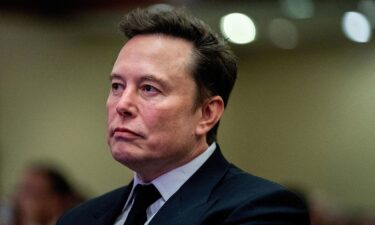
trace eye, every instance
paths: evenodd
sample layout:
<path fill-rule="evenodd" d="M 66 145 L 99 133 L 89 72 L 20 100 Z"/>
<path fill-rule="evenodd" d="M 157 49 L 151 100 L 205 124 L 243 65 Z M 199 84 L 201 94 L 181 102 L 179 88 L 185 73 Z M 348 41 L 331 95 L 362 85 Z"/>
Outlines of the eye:
<path fill-rule="evenodd" d="M 154 95 L 159 93 L 160 91 L 158 89 L 151 85 L 146 84 L 142 86 L 141 89 L 144 92 L 149 95 Z"/>
<path fill-rule="evenodd" d="M 111 85 L 111 90 L 114 94 L 118 94 L 122 92 L 124 88 L 124 85 L 120 84 L 122 83 L 113 82 Z"/>

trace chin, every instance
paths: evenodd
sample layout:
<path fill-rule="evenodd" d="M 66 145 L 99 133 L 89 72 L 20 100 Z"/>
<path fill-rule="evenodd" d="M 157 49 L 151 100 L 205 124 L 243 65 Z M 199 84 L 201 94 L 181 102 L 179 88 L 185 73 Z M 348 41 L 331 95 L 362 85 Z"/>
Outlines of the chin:
<path fill-rule="evenodd" d="M 112 148 L 111 151 L 112 156 L 115 160 L 129 168 L 132 169 L 133 166 L 131 165 L 139 163 L 140 159 L 134 154 L 135 152 L 135 150 L 131 151 L 133 150 L 126 149 L 126 150 L 119 148 Z"/>
<path fill-rule="evenodd" d="M 116 160 L 120 162 L 123 161 L 127 161 L 131 158 L 131 154 L 128 153 L 130 152 L 126 152 L 122 150 L 114 149 L 112 147 L 111 151 L 112 157 Z"/>

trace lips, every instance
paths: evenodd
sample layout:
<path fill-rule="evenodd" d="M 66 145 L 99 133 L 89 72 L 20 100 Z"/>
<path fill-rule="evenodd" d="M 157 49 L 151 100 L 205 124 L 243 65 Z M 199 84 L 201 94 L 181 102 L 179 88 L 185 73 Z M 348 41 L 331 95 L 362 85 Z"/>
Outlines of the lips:
<path fill-rule="evenodd" d="M 139 133 L 126 128 L 125 128 L 118 127 L 112 130 L 111 131 L 111 137 L 130 138 L 143 137 L 143 135 Z"/>

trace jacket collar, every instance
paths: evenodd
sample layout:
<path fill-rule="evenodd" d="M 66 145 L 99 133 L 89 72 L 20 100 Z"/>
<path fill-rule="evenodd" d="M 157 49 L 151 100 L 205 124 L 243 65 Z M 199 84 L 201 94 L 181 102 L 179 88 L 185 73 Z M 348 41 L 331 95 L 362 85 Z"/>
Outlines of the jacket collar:
<path fill-rule="evenodd" d="M 132 189 L 133 184 L 133 180 L 128 186 L 123 187 L 116 190 L 111 194 L 111 198 L 108 198 L 103 204 L 96 206 L 98 207 L 93 214 L 94 224 L 103 225 L 114 224 L 115 221 L 122 211 L 126 201 Z"/>
<path fill-rule="evenodd" d="M 229 168 L 230 164 L 226 161 L 222 154 L 218 145 L 217 144 L 217 148 L 207 161 L 203 165 L 162 207 L 150 222 L 149 225 L 164 224 L 166 223 L 162 221 L 171 222 L 171 213 L 172 211 L 176 219 L 182 215 L 183 215 L 185 209 L 191 208 L 190 209 L 199 207 L 208 201 L 212 191 L 216 185 L 221 179 L 225 174 Z"/>
<path fill-rule="evenodd" d="M 223 156 L 219 147 L 217 144 L 217 148 L 207 161 L 202 166 L 163 206 L 149 223 L 149 225 L 166 224 L 162 221 L 170 221 L 172 211 L 177 218 L 183 214 L 183 210 L 187 208 L 196 208 L 207 202 L 215 186 L 226 173 L 230 165 Z M 121 213 L 125 203 L 131 192 L 133 184 L 133 180 L 129 185 L 114 191 L 112 197 L 98 207 L 93 216 L 95 224 L 102 225 L 114 224 L 115 220 Z"/>

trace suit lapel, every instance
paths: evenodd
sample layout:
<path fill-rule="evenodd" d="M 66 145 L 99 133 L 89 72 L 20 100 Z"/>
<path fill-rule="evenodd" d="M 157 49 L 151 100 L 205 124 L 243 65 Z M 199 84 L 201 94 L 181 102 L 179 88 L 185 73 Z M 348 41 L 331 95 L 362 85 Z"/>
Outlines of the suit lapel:
<path fill-rule="evenodd" d="M 173 218 L 177 221 L 184 213 L 186 209 L 197 210 L 205 206 L 215 186 L 222 178 L 228 169 L 230 164 L 225 160 L 218 145 L 217 148 L 211 156 L 193 176 L 170 198 L 163 206 L 151 221 L 149 225 L 153 225 L 172 224 Z"/>
<path fill-rule="evenodd" d="M 121 213 L 123 208 L 130 193 L 133 185 L 133 181 L 127 186 L 122 188 L 115 193 L 111 199 L 102 205 L 98 207 L 94 213 L 93 214 L 93 218 L 95 222 L 95 223 L 92 224 L 103 225 L 114 224 L 114 223 L 117 218 Z"/>

